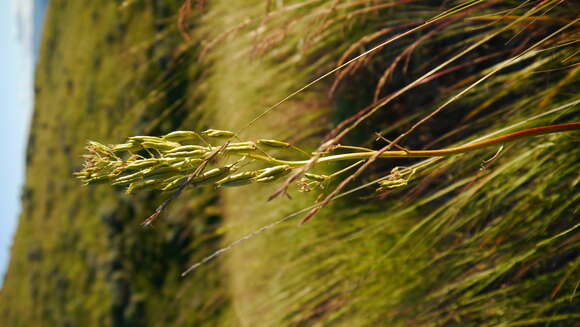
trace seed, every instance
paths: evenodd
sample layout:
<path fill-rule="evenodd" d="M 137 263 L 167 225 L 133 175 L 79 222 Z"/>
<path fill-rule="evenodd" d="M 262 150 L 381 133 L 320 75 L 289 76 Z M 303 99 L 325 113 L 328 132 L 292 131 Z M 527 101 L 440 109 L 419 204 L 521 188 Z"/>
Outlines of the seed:
<path fill-rule="evenodd" d="M 164 191 L 168 191 L 173 190 L 181 186 L 183 182 L 187 179 L 187 176 L 181 176 L 172 180 L 164 186 L 161 190 Z"/>
<path fill-rule="evenodd" d="M 140 190 L 152 187 L 158 184 L 158 181 L 156 180 L 146 180 L 142 182 L 132 183 L 131 183 L 127 189 L 127 193 L 131 193 L 136 190 Z"/>
<path fill-rule="evenodd" d="M 97 142 L 93 141 L 88 141 L 89 145 L 87 147 L 88 150 L 97 154 L 103 155 L 106 156 L 114 156 L 113 151 L 113 149 L 107 146 Z"/>
<path fill-rule="evenodd" d="M 153 166 L 159 163 L 159 159 L 140 159 L 142 160 L 138 160 L 130 162 L 129 162 L 125 168 L 128 169 L 138 169 Z"/>
<path fill-rule="evenodd" d="M 166 141 L 162 142 L 156 142 L 146 141 L 141 144 L 144 148 L 150 148 L 160 150 L 170 150 L 176 147 L 177 147 L 181 145 L 178 143 L 170 142 Z"/>
<path fill-rule="evenodd" d="M 203 161 L 202 159 L 187 159 L 183 160 L 182 160 L 170 166 L 179 169 L 182 171 L 187 171 L 192 170 L 198 167 Z"/>
<path fill-rule="evenodd" d="M 109 180 L 110 179 L 108 175 L 100 175 L 102 176 L 97 176 L 87 179 L 85 183 L 88 184 L 98 184 L 103 183 Z"/>
<path fill-rule="evenodd" d="M 133 136 L 128 139 L 131 142 L 139 143 L 148 142 L 164 142 L 165 140 L 161 138 L 152 136 Z"/>
<path fill-rule="evenodd" d="M 138 171 L 138 172 L 131 174 L 123 176 L 116 178 L 112 184 L 113 185 L 127 184 L 135 181 L 143 176 L 143 172 L 142 171 Z"/>
<path fill-rule="evenodd" d="M 167 153 L 166 156 L 173 158 L 200 158 L 205 154 L 208 152 L 201 150 L 197 150 L 195 151 L 185 151 L 181 152 Z"/>
<path fill-rule="evenodd" d="M 217 138 L 224 138 L 228 139 L 236 135 L 234 133 L 230 131 L 218 130 L 213 129 L 209 129 L 201 133 L 202 134 L 208 137 Z"/>
<path fill-rule="evenodd" d="M 142 148 L 139 144 L 133 143 L 125 143 L 123 144 L 119 144 L 114 146 L 113 149 L 115 151 L 125 151 L 134 152 L 142 149 Z"/>
<path fill-rule="evenodd" d="M 183 146 L 180 146 L 167 151 L 167 153 L 181 152 L 186 151 L 194 151 L 198 150 L 209 151 L 209 149 L 205 147 L 197 145 L 187 145 Z"/>
<path fill-rule="evenodd" d="M 273 181 L 279 178 L 279 176 L 268 176 L 270 177 L 258 178 L 254 179 L 255 182 L 261 183 L 265 183 Z"/>
<path fill-rule="evenodd" d="M 327 180 L 328 178 L 329 177 L 325 175 L 321 175 L 309 173 L 305 173 L 304 176 L 308 179 L 319 182 L 323 182 Z"/>
<path fill-rule="evenodd" d="M 177 142 L 195 139 L 197 136 L 195 132 L 191 131 L 174 131 L 162 137 L 166 140 Z"/>
<path fill-rule="evenodd" d="M 264 139 L 259 139 L 261 140 L 257 140 L 257 143 L 261 145 L 267 146 L 275 148 L 285 148 L 290 147 L 290 144 L 288 143 L 276 140 Z"/>
<path fill-rule="evenodd" d="M 254 178 L 259 179 L 267 177 L 271 177 L 275 176 L 277 177 L 282 175 L 286 173 L 290 170 L 290 166 L 286 165 L 278 165 L 280 166 L 276 166 L 259 170 L 257 176 Z"/>
<path fill-rule="evenodd" d="M 165 166 L 166 167 L 158 167 L 150 168 L 147 170 L 143 172 L 144 177 L 156 177 L 160 178 L 165 177 L 169 177 L 174 175 L 179 171 L 177 168 Z"/>
<path fill-rule="evenodd" d="M 212 169 L 206 172 L 201 175 L 194 178 L 193 177 L 192 183 L 194 183 L 200 185 L 210 183 L 214 181 L 218 180 L 230 172 L 232 166 L 224 166 L 226 167 L 221 167 Z"/>
<path fill-rule="evenodd" d="M 256 144 L 251 143 L 253 144 L 248 144 L 232 146 L 227 146 L 224 150 L 224 151 L 229 152 L 244 152 L 253 151 L 257 149 L 255 145 Z"/>
<path fill-rule="evenodd" d="M 256 175 L 256 171 L 248 171 L 250 172 L 245 172 L 233 175 L 228 176 L 216 182 L 216 186 L 219 187 L 225 186 L 226 187 L 236 186 L 249 184 L 252 183 L 252 178 Z"/>
<path fill-rule="evenodd" d="M 158 160 L 160 164 L 165 165 L 171 165 L 180 162 L 182 162 L 188 159 L 174 158 L 162 158 L 164 157 L 157 159 Z"/>

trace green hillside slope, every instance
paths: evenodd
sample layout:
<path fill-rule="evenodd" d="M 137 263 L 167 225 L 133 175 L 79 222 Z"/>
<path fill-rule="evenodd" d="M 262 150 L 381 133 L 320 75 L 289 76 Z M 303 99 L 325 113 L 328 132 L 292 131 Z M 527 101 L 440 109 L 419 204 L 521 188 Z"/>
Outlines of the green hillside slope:
<path fill-rule="evenodd" d="M 161 199 L 157 194 L 126 195 L 123 189 L 113 189 L 108 186 L 81 187 L 71 174 L 81 168 L 83 149 L 87 140 L 96 139 L 112 142 L 132 134 L 154 134 L 180 127 L 193 129 L 203 127 L 208 116 L 196 110 L 198 67 L 191 64 L 195 49 L 186 45 L 174 26 L 178 6 L 168 1 L 136 2 L 123 8 L 118 1 L 87 2 L 51 0 L 35 83 L 36 103 L 27 153 L 27 176 L 22 198 L 22 212 L 12 251 L 12 257 L 0 299 L 0 316 L 4 326 L 143 326 L 154 320 L 158 326 L 199 325 L 215 326 L 221 317 L 227 317 L 229 298 L 223 287 L 219 263 L 206 267 L 208 273 L 181 280 L 179 274 L 185 265 L 216 247 L 219 238 L 214 232 L 221 220 L 215 192 L 210 189 L 202 190 L 183 200 L 166 215 L 164 224 L 153 229 L 144 229 L 139 225 Z"/>

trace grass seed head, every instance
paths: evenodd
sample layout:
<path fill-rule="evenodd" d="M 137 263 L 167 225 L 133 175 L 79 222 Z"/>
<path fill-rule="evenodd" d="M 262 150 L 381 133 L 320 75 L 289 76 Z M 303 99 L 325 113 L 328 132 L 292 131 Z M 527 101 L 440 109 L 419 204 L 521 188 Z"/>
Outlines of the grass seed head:
<path fill-rule="evenodd" d="M 286 148 L 290 147 L 290 144 L 288 143 L 276 140 L 264 139 L 261 139 L 257 140 L 257 142 L 260 146 L 261 145 L 274 148 Z"/>
<path fill-rule="evenodd" d="M 249 172 L 244 172 L 228 176 L 216 182 L 216 187 L 227 187 L 244 185 L 252 183 L 253 179 L 256 175 L 257 171 L 247 171 Z"/>
<path fill-rule="evenodd" d="M 180 146 L 180 144 L 178 143 L 166 141 L 160 142 L 158 142 L 146 141 L 140 144 L 144 147 L 143 148 L 160 150 L 165 151 L 173 149 Z"/>
<path fill-rule="evenodd" d="M 195 150 L 193 151 L 189 151 L 173 152 L 164 154 L 168 157 L 173 158 L 201 158 L 206 154 L 209 152 L 202 150 Z"/>
<path fill-rule="evenodd" d="M 184 146 L 180 146 L 167 151 L 166 152 L 166 153 L 170 153 L 188 151 L 205 151 L 207 152 L 211 150 L 206 147 L 198 145 L 182 145 Z"/>
<path fill-rule="evenodd" d="M 288 165 L 280 165 L 276 166 L 262 169 L 258 171 L 257 170 L 257 174 L 255 178 L 258 179 L 269 177 L 277 177 L 283 175 L 291 170 L 290 166 Z"/>
<path fill-rule="evenodd" d="M 183 141 L 194 140 L 198 137 L 196 133 L 192 131 L 175 131 L 163 136 L 164 140 L 175 142 L 179 142 Z"/>
<path fill-rule="evenodd" d="M 201 133 L 203 135 L 212 138 L 218 138 L 227 139 L 231 138 L 235 136 L 235 133 L 234 133 L 230 131 L 221 130 L 209 129 Z"/>

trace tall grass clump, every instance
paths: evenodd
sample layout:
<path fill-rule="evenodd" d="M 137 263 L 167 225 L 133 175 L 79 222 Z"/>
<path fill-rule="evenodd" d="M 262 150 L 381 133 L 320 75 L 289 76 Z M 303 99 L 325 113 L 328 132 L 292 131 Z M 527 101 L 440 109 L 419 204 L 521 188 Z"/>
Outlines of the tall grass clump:
<path fill-rule="evenodd" d="M 148 225 L 188 186 L 212 185 L 220 189 L 220 201 L 225 221 L 220 230 L 227 245 L 201 262 L 232 249 L 225 258 L 229 290 L 240 325 L 311 326 L 339 325 L 344 326 L 518 326 L 535 325 L 568 326 L 580 317 L 577 309 L 579 249 L 578 198 L 578 72 L 578 5 L 568 1 L 417 1 L 315 0 L 279 2 L 274 1 L 210 1 L 201 14 L 199 26 L 188 30 L 186 24 L 190 1 L 183 7 L 179 27 L 200 47 L 199 58 L 206 65 L 200 88 L 205 92 L 198 108 L 211 114 L 214 128 L 200 133 L 186 130 L 152 136 L 135 136 L 120 144 L 90 143 L 87 164 L 77 175 L 86 183 L 105 181 L 134 190 L 144 187 L 171 192 L 147 221 Z M 300 212 L 304 228 L 286 224 Z M 288 194 L 292 202 L 276 198 Z"/>

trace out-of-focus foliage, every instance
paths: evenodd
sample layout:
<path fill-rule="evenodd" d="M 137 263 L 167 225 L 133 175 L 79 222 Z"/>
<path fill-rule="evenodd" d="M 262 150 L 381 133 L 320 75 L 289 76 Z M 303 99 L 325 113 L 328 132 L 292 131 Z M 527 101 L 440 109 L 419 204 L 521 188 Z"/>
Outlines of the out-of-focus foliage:
<path fill-rule="evenodd" d="M 72 173 L 80 170 L 86 140 L 96 138 L 109 142 L 135 134 L 159 134 L 183 127 L 188 129 L 203 128 L 209 115 L 197 110 L 200 67 L 195 65 L 196 47 L 186 44 L 174 26 L 179 5 L 169 1 L 131 1 L 124 5 L 119 1 L 81 1 L 51 0 L 35 80 L 35 110 L 28 143 L 26 184 L 22 194 L 22 211 L 12 250 L 12 257 L 0 298 L 0 326 L 215 326 L 226 320 L 229 312 L 229 301 L 219 263 L 207 267 L 206 273 L 183 279 L 178 276 L 188 264 L 215 249 L 220 237 L 215 232 L 221 221 L 216 194 L 210 189 L 195 191 L 174 205 L 164 216 L 164 224 L 145 230 L 140 224 L 163 198 L 154 192 L 131 197 L 122 189 L 108 186 L 80 187 Z"/>

